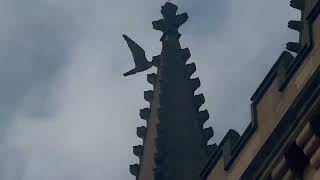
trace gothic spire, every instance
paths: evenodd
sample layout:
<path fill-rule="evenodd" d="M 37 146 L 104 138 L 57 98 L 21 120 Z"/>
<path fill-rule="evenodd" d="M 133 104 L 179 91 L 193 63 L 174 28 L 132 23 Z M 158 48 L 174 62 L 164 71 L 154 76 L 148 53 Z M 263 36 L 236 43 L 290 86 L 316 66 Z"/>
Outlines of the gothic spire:
<path fill-rule="evenodd" d="M 203 128 L 203 124 L 209 119 L 209 114 L 207 110 L 200 110 L 205 101 L 204 94 L 194 94 L 201 84 L 199 78 L 191 78 L 192 74 L 196 71 L 196 67 L 195 63 L 186 64 L 191 55 L 189 48 L 181 48 L 179 40 L 181 36 L 178 30 L 180 26 L 186 22 L 188 18 L 187 13 L 177 14 L 178 7 L 172 3 L 168 2 L 161 8 L 162 19 L 153 22 L 153 28 L 163 33 L 161 38 L 162 46 L 161 54 L 153 57 L 152 63 L 157 69 L 157 74 L 148 74 L 147 79 L 149 83 L 153 85 L 153 90 L 148 90 L 144 92 L 144 99 L 150 103 L 150 107 L 140 110 L 140 117 L 146 121 L 146 127 L 139 127 L 137 130 L 137 136 L 143 139 L 143 145 L 134 146 L 133 153 L 140 158 L 140 163 L 135 165 L 130 166 L 130 172 L 140 180 L 199 180 L 201 168 L 204 166 L 211 151 L 215 151 L 216 145 L 207 145 L 208 140 L 214 135 L 212 128 Z"/>

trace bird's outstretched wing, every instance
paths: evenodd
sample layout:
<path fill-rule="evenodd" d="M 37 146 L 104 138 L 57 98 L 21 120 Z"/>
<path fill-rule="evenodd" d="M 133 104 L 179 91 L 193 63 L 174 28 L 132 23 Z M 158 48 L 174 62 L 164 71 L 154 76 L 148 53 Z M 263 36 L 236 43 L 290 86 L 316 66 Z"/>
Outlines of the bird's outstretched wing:
<path fill-rule="evenodd" d="M 141 67 L 146 66 L 146 65 L 148 62 L 145 55 L 145 52 L 140 46 L 127 36 L 123 34 L 123 37 L 126 41 L 128 45 L 128 46 L 130 49 L 133 56 L 134 61 L 136 66 Z"/>

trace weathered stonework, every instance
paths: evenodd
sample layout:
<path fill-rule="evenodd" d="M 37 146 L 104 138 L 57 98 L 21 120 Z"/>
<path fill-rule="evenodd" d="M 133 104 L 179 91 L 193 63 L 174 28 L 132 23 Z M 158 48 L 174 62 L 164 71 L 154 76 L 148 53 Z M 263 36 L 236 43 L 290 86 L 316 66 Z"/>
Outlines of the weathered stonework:
<path fill-rule="evenodd" d="M 190 79 L 191 75 L 196 71 L 196 67 L 195 63 L 186 64 L 191 56 L 189 48 L 181 48 L 179 39 L 182 35 L 178 32 L 178 28 L 187 21 L 188 17 L 186 13 L 176 15 L 178 7 L 168 1 L 161 9 L 163 19 L 153 22 L 153 28 L 162 32 L 163 34 L 161 38 L 162 46 L 161 54 L 153 57 L 151 62 L 157 69 L 157 74 L 151 74 L 147 75 L 147 81 L 153 85 L 153 89 L 144 92 L 144 99 L 150 103 L 150 107 L 141 109 L 139 114 L 141 118 L 147 122 L 146 127 L 141 127 L 137 128 L 137 136 L 143 139 L 143 145 L 138 145 L 133 147 L 133 153 L 140 158 L 139 164 L 131 165 L 130 172 L 139 180 L 200 180 L 200 173 L 206 162 L 209 156 L 217 147 L 217 145 L 207 145 L 208 140 L 214 135 L 212 128 L 203 128 L 203 124 L 209 119 L 209 114 L 207 110 L 199 111 L 200 107 L 206 102 L 203 94 L 196 95 L 195 92 L 201 85 L 199 78 Z M 132 42 L 125 35 L 126 41 L 130 41 L 134 56 L 140 57 L 145 54 L 141 47 Z M 149 67 L 146 66 L 142 68 L 136 67 L 135 71 L 139 72 Z M 150 64 L 143 56 L 145 64 Z"/>
<path fill-rule="evenodd" d="M 246 180 L 267 179 L 293 179 L 297 178 L 308 179 L 319 179 L 320 169 L 320 136 L 316 133 L 320 123 L 320 82 L 320 4 L 319 0 L 291 0 L 291 6 L 300 10 L 302 14 L 302 21 L 289 21 L 288 27 L 300 31 L 300 41 L 297 43 L 289 43 L 287 49 L 298 54 L 293 59 L 289 52 L 285 52 L 281 55 L 251 99 L 252 101 L 252 121 L 245 132 L 233 146 L 225 148 L 228 141 L 231 138 L 229 134 L 224 138 L 202 172 L 201 175 L 202 179 L 211 180 L 215 179 L 228 180 L 235 180 L 242 179 Z"/>

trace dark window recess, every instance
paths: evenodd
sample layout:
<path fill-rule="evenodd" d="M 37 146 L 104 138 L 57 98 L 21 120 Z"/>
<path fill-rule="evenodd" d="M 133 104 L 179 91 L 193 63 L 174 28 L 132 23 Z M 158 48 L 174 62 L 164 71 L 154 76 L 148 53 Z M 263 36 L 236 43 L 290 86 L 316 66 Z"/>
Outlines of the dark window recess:
<path fill-rule="evenodd" d="M 287 165 L 296 177 L 301 178 L 302 178 L 304 170 L 309 163 L 309 159 L 307 157 L 304 153 L 302 149 L 298 146 L 297 146 L 296 142 L 292 142 L 286 150 L 284 156 L 285 154 L 285 157 Z"/>
<path fill-rule="evenodd" d="M 320 136 L 320 114 L 317 114 L 317 116 L 316 114 L 310 122 L 311 128 L 315 135 L 316 134 L 319 138 Z"/>

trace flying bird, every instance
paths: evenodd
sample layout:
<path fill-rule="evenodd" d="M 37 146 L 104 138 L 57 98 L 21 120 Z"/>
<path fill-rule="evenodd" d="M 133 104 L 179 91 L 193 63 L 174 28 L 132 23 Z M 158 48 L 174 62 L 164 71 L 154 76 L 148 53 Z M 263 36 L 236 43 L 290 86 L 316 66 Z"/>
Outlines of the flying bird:
<path fill-rule="evenodd" d="M 153 66 L 153 63 L 148 61 L 145 55 L 145 52 L 140 46 L 127 36 L 123 34 L 123 37 L 126 41 L 130 49 L 134 60 L 135 66 L 135 68 L 123 74 L 125 76 L 127 76 L 135 74 L 139 72 L 145 71 Z"/>

